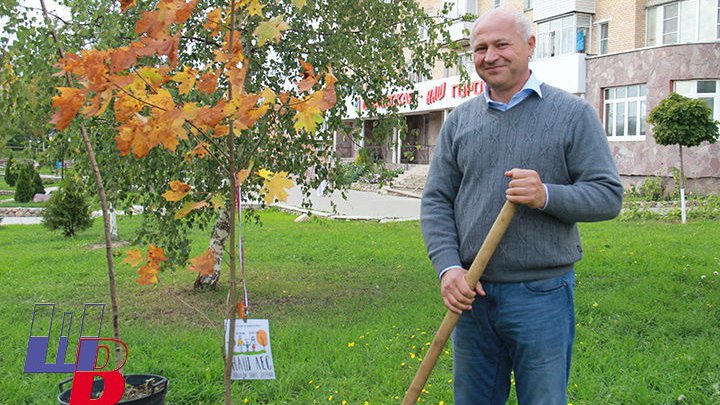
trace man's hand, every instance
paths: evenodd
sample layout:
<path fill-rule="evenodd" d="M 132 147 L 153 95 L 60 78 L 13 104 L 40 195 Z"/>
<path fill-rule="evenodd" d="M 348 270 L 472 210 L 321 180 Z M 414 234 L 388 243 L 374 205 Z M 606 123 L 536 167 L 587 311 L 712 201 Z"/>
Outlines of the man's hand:
<path fill-rule="evenodd" d="M 441 293 L 445 306 L 451 311 L 460 314 L 466 310 L 470 310 L 476 295 L 485 296 L 486 294 L 479 281 L 474 290 L 469 288 L 465 279 L 466 270 L 457 267 L 449 270 L 444 273 L 441 280 Z"/>
<path fill-rule="evenodd" d="M 507 200 L 514 203 L 526 205 L 532 208 L 542 208 L 545 206 L 547 197 L 545 188 L 537 172 L 533 170 L 513 168 L 512 170 L 505 172 L 505 176 L 511 178 L 506 191 L 506 196 Z"/>

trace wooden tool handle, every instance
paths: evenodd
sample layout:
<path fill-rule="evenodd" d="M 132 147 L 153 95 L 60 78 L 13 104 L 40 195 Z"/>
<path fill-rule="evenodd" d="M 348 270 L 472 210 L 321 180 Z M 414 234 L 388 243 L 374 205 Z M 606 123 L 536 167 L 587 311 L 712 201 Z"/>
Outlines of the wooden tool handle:
<path fill-rule="evenodd" d="M 460 317 L 457 313 L 448 310 L 411 384 L 406 393 L 402 405 L 412 405 L 416 403 L 450 335 Z M 517 206 L 513 203 L 506 201 L 491 228 L 465 277 L 468 286 L 473 289 L 481 277 L 486 267 L 515 213 Z"/>

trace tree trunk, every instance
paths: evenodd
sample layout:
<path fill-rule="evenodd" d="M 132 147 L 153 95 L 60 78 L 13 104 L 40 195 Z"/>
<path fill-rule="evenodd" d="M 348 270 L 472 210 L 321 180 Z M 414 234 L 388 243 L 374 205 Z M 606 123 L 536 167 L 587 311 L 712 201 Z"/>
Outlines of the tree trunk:
<path fill-rule="evenodd" d="M 215 288 L 221 274 L 222 262 L 226 242 L 229 236 L 230 222 L 230 214 L 227 207 L 224 207 L 219 210 L 218 218 L 214 227 L 209 246 L 213 253 L 215 260 L 213 275 L 205 276 L 198 274 L 194 284 L 194 288 Z"/>
<path fill-rule="evenodd" d="M 105 246 L 112 314 L 113 336 L 117 341 L 120 341 L 119 327 L 119 309 L 115 276 L 111 231 L 111 223 L 108 203 L 102 178 L 92 144 L 90 140 L 85 126 L 81 125 L 80 129 L 81 135 L 90 163 L 101 204 L 103 217 Z M 44 0 L 40 0 L 40 2 L 47 25 L 60 57 L 64 58 L 64 51 L 61 46 L 54 28 L 51 22 Z M 120 367 L 123 363 L 120 344 L 116 343 L 115 352 L 115 363 L 116 367 Z M 73 87 L 73 81 L 70 73 L 65 72 L 65 76 L 66 82 L 69 87 Z M 122 372 L 122 368 L 118 371 Z"/>
<path fill-rule="evenodd" d="M 681 208 L 681 221 L 683 224 L 686 223 L 687 214 L 686 213 L 685 187 L 684 163 L 683 156 L 683 152 L 682 145 L 679 145 L 680 161 L 680 186 Z"/>

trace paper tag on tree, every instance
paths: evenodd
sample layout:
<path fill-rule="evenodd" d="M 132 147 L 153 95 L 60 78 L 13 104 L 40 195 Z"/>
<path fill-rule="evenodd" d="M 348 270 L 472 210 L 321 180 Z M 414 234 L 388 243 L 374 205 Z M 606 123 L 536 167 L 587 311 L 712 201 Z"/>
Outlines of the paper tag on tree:
<path fill-rule="evenodd" d="M 247 322 L 237 318 L 235 326 L 233 360 L 231 379 L 238 380 L 275 379 L 275 372 L 273 362 L 270 342 L 269 323 L 268 319 L 248 319 Z M 225 319 L 225 331 L 226 343 L 229 336 L 230 320 Z"/>

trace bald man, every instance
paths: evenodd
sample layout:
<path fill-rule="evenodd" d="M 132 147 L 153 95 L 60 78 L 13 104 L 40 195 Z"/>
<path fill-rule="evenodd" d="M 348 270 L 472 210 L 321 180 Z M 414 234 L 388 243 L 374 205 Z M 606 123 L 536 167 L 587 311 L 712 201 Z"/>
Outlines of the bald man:
<path fill-rule="evenodd" d="M 620 212 L 623 191 L 602 127 L 592 107 L 579 98 L 541 82 L 530 70 L 529 62 L 536 43 L 528 21 L 522 14 L 504 9 L 494 9 L 477 19 L 470 35 L 476 71 L 486 84 L 486 92 L 464 103 L 451 112 L 441 131 L 422 198 L 421 223 L 428 254 L 440 278 L 442 300 L 448 309 L 462 315 L 453 333 L 455 403 L 459 405 L 478 404 L 505 404 L 510 390 L 510 374 L 514 371 L 518 401 L 522 405 L 535 404 L 567 405 L 567 389 L 575 330 L 574 309 L 574 265 L 582 256 L 581 242 L 576 223 L 611 219 Z M 516 215 L 477 286 L 468 286 L 463 277 L 506 199 L 519 205 Z"/>

